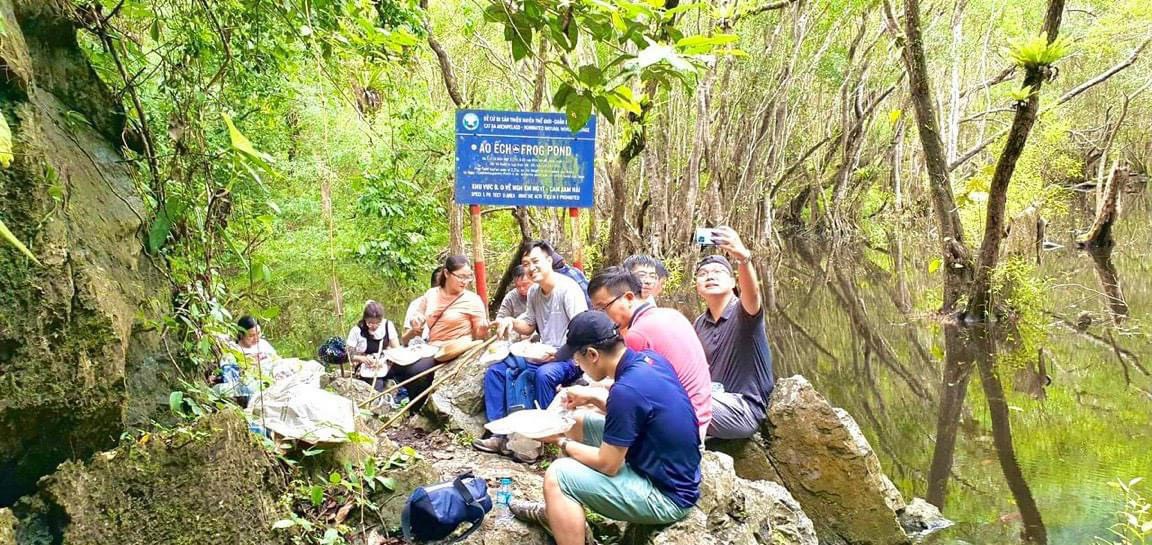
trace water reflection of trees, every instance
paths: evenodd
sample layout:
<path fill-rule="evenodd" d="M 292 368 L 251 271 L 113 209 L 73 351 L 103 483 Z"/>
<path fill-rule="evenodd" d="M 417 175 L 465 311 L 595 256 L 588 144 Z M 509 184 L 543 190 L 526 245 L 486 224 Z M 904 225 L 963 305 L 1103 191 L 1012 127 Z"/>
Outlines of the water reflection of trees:
<path fill-rule="evenodd" d="M 985 329 L 914 316 L 904 269 L 902 242 L 898 236 L 891 235 L 887 249 L 872 249 L 887 254 L 888 267 L 877 265 L 860 251 L 834 250 L 801 239 L 790 246 L 802 266 L 809 301 L 817 285 L 823 286 L 850 328 L 846 345 L 837 357 L 827 317 L 823 319 L 825 327 L 814 334 L 795 321 L 785 304 L 774 314 L 781 326 L 828 359 L 838 374 L 836 381 L 854 380 L 858 394 L 851 402 L 854 412 L 867 420 L 880 450 L 907 474 L 920 482 L 927 481 L 926 500 L 944 509 L 950 483 L 957 480 L 953 468 L 960 426 L 965 410 L 968 383 L 977 370 L 990 419 L 992 440 L 1001 471 L 1018 508 L 1023 525 L 1022 538 L 1029 543 L 1047 544 L 1047 533 L 1043 520 L 1015 453 L 1008 406 L 997 362 L 999 351 L 995 336 Z M 893 414 L 889 409 L 893 387 L 882 385 L 881 371 L 908 393 L 900 410 L 935 414 L 935 433 L 926 480 L 909 455 L 909 445 L 923 441 L 923 430 L 903 430 L 899 419 L 910 414 Z M 943 334 L 943 363 L 936 360 L 919 336 L 920 329 L 938 324 Z M 899 351 L 889 342 L 899 336 L 908 338 Z M 796 305 L 805 310 L 813 309 L 807 300 Z M 880 289 L 883 298 L 876 298 L 875 290 Z M 887 299 L 883 309 L 876 303 Z"/>

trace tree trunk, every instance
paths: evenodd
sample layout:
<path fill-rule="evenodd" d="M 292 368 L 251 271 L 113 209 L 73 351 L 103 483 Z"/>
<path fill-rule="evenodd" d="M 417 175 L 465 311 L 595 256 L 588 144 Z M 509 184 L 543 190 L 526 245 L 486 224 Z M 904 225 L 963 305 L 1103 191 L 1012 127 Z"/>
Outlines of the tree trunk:
<path fill-rule="evenodd" d="M 944 296 L 941 311 L 946 314 L 952 312 L 968 280 L 970 268 L 968 251 L 964 241 L 963 231 L 952 191 L 949 170 L 930 83 L 921 29 L 919 0 L 905 0 L 904 42 L 903 55 L 908 75 L 909 87 L 928 174 L 928 183 L 933 209 L 939 229 L 939 242 L 943 258 L 944 282 Z M 891 20 L 896 20 L 891 14 L 891 6 L 885 1 L 885 7 Z"/>
<path fill-rule="evenodd" d="M 925 500 L 944 511 L 947 498 L 948 486 L 952 471 L 960 418 L 962 414 L 967 392 L 967 388 L 973 367 L 971 355 L 965 348 L 965 340 L 961 338 L 962 333 L 955 324 L 946 324 L 945 329 L 945 364 L 939 392 L 940 400 L 937 416 L 936 432 L 927 485 Z"/>
<path fill-rule="evenodd" d="M 1097 207 L 1094 223 L 1087 233 L 1076 242 L 1080 249 L 1105 248 L 1111 248 L 1114 244 L 1112 233 L 1112 228 L 1118 216 L 1119 210 L 1118 202 L 1120 189 L 1126 185 L 1128 180 L 1128 172 L 1126 168 L 1115 165 L 1104 189 L 1103 196 Z"/>
<path fill-rule="evenodd" d="M 1019 105 L 1007 138 L 1007 143 L 997 162 L 990 185 L 983 241 L 980 247 L 977 267 L 969 294 L 969 302 L 966 314 L 972 318 L 986 319 L 990 295 L 992 271 L 998 263 L 1001 243 L 1004 237 L 1005 212 L 1008 190 L 1017 161 L 1022 154 L 1039 108 L 1039 93 L 1044 80 L 1050 76 L 1049 67 L 1040 65 L 1025 66 L 1025 77 L 1022 89 L 1028 90 L 1029 94 L 1023 105 Z M 1046 33 L 1049 43 L 1055 41 L 1058 35 L 1065 0 L 1050 0 L 1042 31 Z"/>

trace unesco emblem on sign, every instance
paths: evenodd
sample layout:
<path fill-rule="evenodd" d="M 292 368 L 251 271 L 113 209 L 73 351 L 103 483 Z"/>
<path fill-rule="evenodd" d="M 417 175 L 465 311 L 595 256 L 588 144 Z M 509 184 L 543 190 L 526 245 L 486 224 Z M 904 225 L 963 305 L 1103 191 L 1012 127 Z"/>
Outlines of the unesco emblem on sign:
<path fill-rule="evenodd" d="M 469 113 L 463 116 L 462 123 L 465 129 L 469 131 L 474 131 L 479 128 L 480 124 L 480 119 L 475 113 Z"/>

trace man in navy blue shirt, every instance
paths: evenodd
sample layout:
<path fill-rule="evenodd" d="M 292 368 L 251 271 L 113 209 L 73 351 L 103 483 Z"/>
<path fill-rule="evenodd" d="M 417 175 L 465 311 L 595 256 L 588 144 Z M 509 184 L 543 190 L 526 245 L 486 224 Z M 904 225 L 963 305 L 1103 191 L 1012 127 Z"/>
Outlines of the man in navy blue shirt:
<path fill-rule="evenodd" d="M 569 408 L 591 404 L 604 411 L 605 415 L 586 413 L 566 435 L 542 439 L 557 444 L 566 457 L 555 460 L 545 475 L 543 510 L 540 505 L 514 501 L 511 511 L 519 517 L 548 525 L 558 545 L 579 545 L 586 542 L 585 507 L 610 519 L 647 524 L 668 524 L 684 518 L 699 498 L 700 470 L 700 440 L 694 408 L 668 361 L 652 351 L 636 352 L 628 349 L 614 322 L 602 311 L 586 311 L 570 321 L 567 341 L 556 357 L 571 358 L 596 382 L 611 376 L 616 380 L 610 389 L 573 386 L 564 390 Z"/>

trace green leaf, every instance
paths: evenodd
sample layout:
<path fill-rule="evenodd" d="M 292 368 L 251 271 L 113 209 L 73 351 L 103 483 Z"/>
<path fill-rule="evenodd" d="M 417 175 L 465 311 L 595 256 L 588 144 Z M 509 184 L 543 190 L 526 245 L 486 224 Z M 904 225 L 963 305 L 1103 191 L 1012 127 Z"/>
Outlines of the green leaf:
<path fill-rule="evenodd" d="M 567 121 L 569 128 L 574 134 L 585 126 L 590 118 L 593 107 L 593 101 L 587 96 L 583 94 L 571 95 L 566 106 Z"/>
<path fill-rule="evenodd" d="M 39 266 L 43 266 L 34 255 L 9 229 L 1 219 L 0 222 L 0 235 Z"/>
<path fill-rule="evenodd" d="M 938 269 L 939 270 L 942 265 L 942 261 L 940 258 L 936 258 L 929 262 L 928 271 L 929 274 L 935 273 Z"/>
<path fill-rule="evenodd" d="M 594 103 L 596 110 L 606 117 L 611 123 L 615 123 L 615 113 L 611 105 L 605 96 L 599 95 L 594 98 Z"/>
<path fill-rule="evenodd" d="M 701 48 L 709 49 L 716 46 L 725 45 L 737 42 L 739 38 L 736 34 L 717 34 L 710 36 L 699 35 L 689 36 L 681 39 L 676 42 L 676 46 L 680 48 L 692 49 Z"/>
<path fill-rule="evenodd" d="M 342 480 L 342 475 L 338 472 L 332 472 L 329 477 L 329 484 L 339 484 Z"/>
<path fill-rule="evenodd" d="M 552 99 L 552 104 L 555 109 L 563 109 L 567 103 L 569 96 L 575 89 L 566 83 L 562 83 Z"/>
<path fill-rule="evenodd" d="M 170 393 L 169 400 L 169 406 L 170 410 L 174 415 L 182 417 L 184 416 L 183 406 L 184 398 L 184 392 L 180 391 L 174 391 Z"/>
<path fill-rule="evenodd" d="M 9 126 L 4 115 L 0 114 L 0 166 L 7 169 L 11 164 L 14 158 L 13 147 L 13 137 Z"/>
<path fill-rule="evenodd" d="M 600 69 L 594 65 L 586 64 L 579 68 L 579 80 L 589 87 L 601 85 L 604 82 L 602 73 Z"/>
<path fill-rule="evenodd" d="M 323 503 L 325 492 L 324 488 L 319 485 L 314 485 L 309 488 L 309 494 L 310 500 L 313 506 L 319 507 Z"/>
<path fill-rule="evenodd" d="M 269 169 L 273 159 L 270 155 L 266 154 L 255 149 L 255 148 L 249 139 L 237 129 L 232 120 L 227 114 L 222 114 L 224 120 L 227 126 L 231 145 L 233 149 L 263 168 Z"/>
<path fill-rule="evenodd" d="M 393 478 L 380 476 L 376 478 L 379 483 L 383 486 L 390 491 L 395 491 L 398 485 L 396 480 Z"/>

